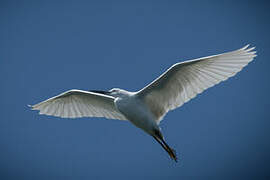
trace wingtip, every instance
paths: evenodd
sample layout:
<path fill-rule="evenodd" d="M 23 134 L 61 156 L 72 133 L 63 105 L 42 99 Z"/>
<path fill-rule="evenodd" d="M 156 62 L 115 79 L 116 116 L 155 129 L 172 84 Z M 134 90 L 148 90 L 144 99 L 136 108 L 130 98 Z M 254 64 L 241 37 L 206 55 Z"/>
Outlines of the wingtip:
<path fill-rule="evenodd" d="M 254 57 L 258 56 L 256 55 L 257 53 L 257 51 L 255 51 L 256 46 L 255 48 L 255 46 L 251 47 L 250 44 L 247 44 L 247 45 L 239 49 L 238 52 L 246 53 L 253 56 Z"/>
<path fill-rule="evenodd" d="M 250 52 L 256 48 L 254 47 L 252 47 L 244 50 L 247 52 Z"/>
<path fill-rule="evenodd" d="M 251 45 L 249 44 L 245 45 L 245 46 L 241 48 L 241 50 L 245 50 Z"/>
<path fill-rule="evenodd" d="M 28 104 L 27 107 L 31 108 L 31 110 L 33 110 L 33 106 Z"/>

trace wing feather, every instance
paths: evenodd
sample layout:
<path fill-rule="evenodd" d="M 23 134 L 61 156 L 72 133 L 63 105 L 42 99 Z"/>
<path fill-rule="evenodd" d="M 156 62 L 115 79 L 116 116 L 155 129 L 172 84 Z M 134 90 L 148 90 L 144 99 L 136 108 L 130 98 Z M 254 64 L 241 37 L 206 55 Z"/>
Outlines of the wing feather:
<path fill-rule="evenodd" d="M 126 120 L 125 116 L 115 107 L 114 102 L 114 97 L 96 93 L 86 91 L 78 90 L 70 90 L 59 95 L 44 101 L 32 106 L 32 110 L 38 110 L 40 114 L 50 115 L 65 118 L 93 117 L 104 117 L 109 119 L 113 119 Z"/>
<path fill-rule="evenodd" d="M 249 62 L 253 60 L 256 55 L 256 51 L 252 51 L 255 47 L 248 48 L 249 45 L 237 50 L 217 55 L 210 56 L 187 61 L 180 63 L 175 64 L 155 80 L 144 88 L 138 92 L 138 96 L 143 99 L 148 106 L 152 112 L 156 117 L 157 122 L 159 123 L 167 112 L 181 106 L 186 102 L 193 98 L 198 94 L 211 87 L 233 76 L 238 72 L 242 70 Z"/>

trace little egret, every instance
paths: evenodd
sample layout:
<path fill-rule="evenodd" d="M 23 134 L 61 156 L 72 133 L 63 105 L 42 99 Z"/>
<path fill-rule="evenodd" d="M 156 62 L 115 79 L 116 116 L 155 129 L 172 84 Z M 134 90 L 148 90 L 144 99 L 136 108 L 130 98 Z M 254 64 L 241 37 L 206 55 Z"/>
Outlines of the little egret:
<path fill-rule="evenodd" d="M 39 114 L 50 115 L 65 118 L 96 117 L 104 117 L 110 119 L 128 120 L 137 127 L 140 128 L 153 137 L 165 150 L 173 160 L 177 161 L 176 153 L 165 141 L 160 129 L 159 124 L 168 111 L 173 110 L 181 106 L 188 101 L 193 98 L 198 94 L 220 82 L 232 77 L 256 57 L 256 51 L 251 51 L 256 47 L 248 48 L 248 45 L 240 49 L 222 54 L 205 57 L 178 63 L 174 64 L 169 69 L 148 85 L 137 92 L 131 92 L 118 88 L 114 88 L 108 91 L 102 91 L 92 90 L 88 91 L 78 90 L 70 90 L 32 106 L 32 110 L 39 110 Z"/>

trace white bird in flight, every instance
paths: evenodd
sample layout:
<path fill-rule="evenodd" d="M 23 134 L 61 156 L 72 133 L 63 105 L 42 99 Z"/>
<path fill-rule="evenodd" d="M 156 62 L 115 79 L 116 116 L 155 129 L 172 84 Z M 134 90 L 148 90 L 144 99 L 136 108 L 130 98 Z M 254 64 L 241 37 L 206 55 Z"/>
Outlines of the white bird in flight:
<path fill-rule="evenodd" d="M 166 113 L 179 107 L 194 97 L 198 94 L 220 82 L 232 77 L 256 57 L 256 51 L 251 51 L 256 47 L 248 48 L 248 45 L 240 49 L 222 54 L 205 57 L 178 63 L 173 65 L 156 79 L 145 87 L 136 92 L 131 92 L 118 88 L 114 88 L 108 91 L 95 91 L 97 90 L 86 91 L 73 89 L 39 103 L 30 107 L 34 110 L 39 110 L 39 114 L 51 115 L 63 118 L 98 117 L 104 117 L 110 119 L 127 120 L 150 135 L 164 148 L 171 158 L 177 162 L 176 153 L 165 141 L 160 129 L 159 124 L 166 114 Z"/>

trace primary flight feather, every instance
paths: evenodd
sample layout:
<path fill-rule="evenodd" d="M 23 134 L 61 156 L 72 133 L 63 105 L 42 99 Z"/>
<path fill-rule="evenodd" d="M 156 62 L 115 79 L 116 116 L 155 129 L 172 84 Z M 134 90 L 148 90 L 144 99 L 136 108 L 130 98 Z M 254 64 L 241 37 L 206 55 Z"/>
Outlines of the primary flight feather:
<path fill-rule="evenodd" d="M 137 92 L 129 92 L 125 90 L 114 88 L 109 91 L 94 91 L 72 90 L 68 91 L 32 106 L 32 110 L 39 110 L 39 113 L 49 115 L 65 118 L 94 117 L 104 117 L 110 119 L 128 120 L 136 126 L 140 128 L 150 135 L 165 149 L 172 159 L 178 161 L 174 150 L 168 146 L 164 139 L 158 124 L 163 118 L 167 112 L 181 106 L 186 102 L 193 98 L 198 94 L 211 87 L 233 76 L 254 59 L 256 51 L 253 51 L 254 47 L 248 49 L 248 45 L 240 49 L 225 53 L 196 59 L 175 64 L 151 83 Z"/>

